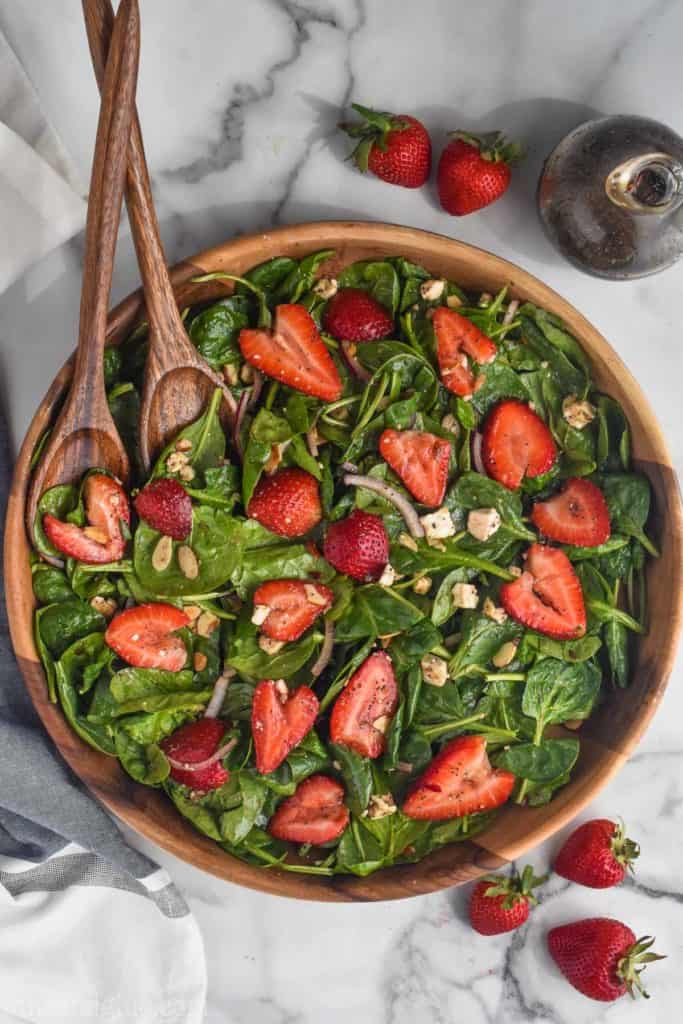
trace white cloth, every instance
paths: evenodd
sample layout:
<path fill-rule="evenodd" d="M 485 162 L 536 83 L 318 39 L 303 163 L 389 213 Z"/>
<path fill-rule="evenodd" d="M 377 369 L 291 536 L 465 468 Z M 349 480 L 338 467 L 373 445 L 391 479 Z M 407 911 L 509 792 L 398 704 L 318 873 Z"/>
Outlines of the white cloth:
<path fill-rule="evenodd" d="M 133 878 L 73 843 L 39 864 L 0 857 L 0 1008 L 7 1021 L 55 1024 L 202 1024 L 206 985 L 203 944 L 197 926 L 164 870 L 158 869 L 142 879 Z"/>
<path fill-rule="evenodd" d="M 57 137 L 42 113 L 35 91 L 4 36 L 0 33 L 0 259 L 0 294 L 22 274 L 27 267 L 79 232 L 85 224 L 86 205 L 81 186 Z"/>

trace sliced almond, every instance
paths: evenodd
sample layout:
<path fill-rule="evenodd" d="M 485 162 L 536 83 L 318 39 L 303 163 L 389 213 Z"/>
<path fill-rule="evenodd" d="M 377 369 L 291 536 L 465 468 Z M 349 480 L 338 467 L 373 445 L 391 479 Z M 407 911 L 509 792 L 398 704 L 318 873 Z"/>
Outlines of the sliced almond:
<path fill-rule="evenodd" d="M 86 537 L 100 544 L 104 545 L 108 543 L 110 539 L 107 533 L 99 527 L 91 526 L 87 526 L 82 530 Z"/>
<path fill-rule="evenodd" d="M 199 574 L 199 564 L 196 556 L 192 548 L 187 545 L 182 545 L 178 550 L 178 563 L 181 571 L 186 578 L 190 580 L 196 579 Z"/>
<path fill-rule="evenodd" d="M 107 619 L 111 618 L 116 611 L 118 607 L 117 601 L 112 598 L 106 598 L 96 594 L 90 601 L 91 607 Z"/>
<path fill-rule="evenodd" d="M 202 652 L 196 651 L 193 656 L 193 666 L 195 671 L 199 672 L 203 671 L 206 667 L 208 663 L 208 659 L 207 655 Z"/>
<path fill-rule="evenodd" d="M 164 572 L 170 565 L 173 553 L 173 542 L 170 536 L 165 535 L 160 538 L 155 547 L 152 556 L 152 567 L 157 572 Z"/>
<path fill-rule="evenodd" d="M 185 613 L 188 617 L 191 623 L 196 621 L 202 613 L 201 607 L 196 605 L 186 605 L 183 609 Z"/>
<path fill-rule="evenodd" d="M 375 729 L 384 735 L 386 733 L 390 720 L 389 716 L 384 715 L 377 718 L 372 724 L 374 729 Z"/>
<path fill-rule="evenodd" d="M 263 635 L 261 635 L 258 640 L 258 647 L 266 653 L 270 655 L 275 655 L 285 646 L 285 642 L 276 640 Z"/>
<path fill-rule="evenodd" d="M 565 728 L 575 731 L 579 729 L 583 724 L 584 720 L 576 719 L 571 719 L 573 720 L 568 720 L 562 723 Z"/>
<path fill-rule="evenodd" d="M 188 483 L 192 481 L 195 477 L 195 470 L 189 464 L 181 467 L 178 474 L 181 480 Z"/>
<path fill-rule="evenodd" d="M 402 532 L 398 538 L 398 543 L 403 547 L 414 552 L 418 552 L 418 546 L 416 542 L 409 534 Z"/>
<path fill-rule="evenodd" d="M 308 603 L 321 608 L 327 604 L 327 599 L 318 589 L 315 585 L 306 583 L 305 586 L 306 599 Z"/>
<path fill-rule="evenodd" d="M 286 702 L 288 698 L 289 694 L 287 683 L 284 679 L 280 679 L 275 682 L 275 689 L 279 697 L 282 702 Z"/>
<path fill-rule="evenodd" d="M 206 638 L 210 636 L 219 624 L 219 620 L 217 616 L 212 613 L 207 611 L 203 611 L 197 621 L 196 630 L 199 635 Z"/>
<path fill-rule="evenodd" d="M 188 452 L 193 448 L 193 443 L 191 439 L 187 438 L 182 438 L 177 440 L 174 447 L 176 451 L 183 452 Z"/>
<path fill-rule="evenodd" d="M 272 609 L 269 605 L 265 604 L 257 605 L 254 606 L 251 618 L 251 622 L 255 625 L 259 626 L 263 624 L 268 617 Z"/>

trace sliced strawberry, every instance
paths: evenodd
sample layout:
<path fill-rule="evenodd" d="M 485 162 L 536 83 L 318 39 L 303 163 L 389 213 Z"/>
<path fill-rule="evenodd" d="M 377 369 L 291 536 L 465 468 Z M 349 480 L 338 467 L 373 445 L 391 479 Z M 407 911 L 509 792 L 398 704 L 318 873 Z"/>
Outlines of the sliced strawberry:
<path fill-rule="evenodd" d="M 344 789 L 339 782 L 323 775 L 313 775 L 301 783 L 293 795 L 285 799 L 277 808 L 268 825 L 268 830 L 273 837 L 297 843 L 307 843 L 318 845 L 332 841 L 341 835 L 349 822 L 349 812 L 344 802 Z"/>
<path fill-rule="evenodd" d="M 248 506 L 248 515 L 270 531 L 286 537 L 297 537 L 306 533 L 319 523 L 322 517 L 322 508 L 317 480 L 312 475 L 297 467 L 291 467 L 280 470 L 271 476 L 264 476 L 259 480 Z"/>
<path fill-rule="evenodd" d="M 256 686 L 253 697 L 251 723 L 257 771 L 262 774 L 273 772 L 285 759 L 293 748 L 297 746 L 313 727 L 318 712 L 319 704 L 317 697 L 309 687 L 303 685 L 290 694 L 284 681 L 264 680 Z"/>
<path fill-rule="evenodd" d="M 586 615 L 581 584 L 566 554 L 559 549 L 539 544 L 532 544 L 525 554 L 525 569 L 521 576 L 511 582 L 503 583 L 500 592 L 502 605 L 511 617 L 522 624 L 543 634 L 558 639 L 568 639 L 583 636 L 586 630 Z"/>
<path fill-rule="evenodd" d="M 562 491 L 548 500 L 535 502 L 531 514 L 532 523 L 547 537 L 558 542 L 579 546 L 592 547 L 605 543 L 610 538 L 610 524 L 608 507 L 602 491 L 592 482 L 584 478 L 570 478 L 565 483 Z"/>
<path fill-rule="evenodd" d="M 456 394 L 465 397 L 472 395 L 483 382 L 483 377 L 475 377 L 468 362 L 467 355 L 477 364 L 484 365 L 491 363 L 496 357 L 497 353 L 496 345 L 468 319 L 455 311 L 445 307 L 439 307 L 435 310 L 432 322 L 435 334 L 436 351 L 442 382 L 447 389 Z"/>
<path fill-rule="evenodd" d="M 449 741 L 435 757 L 410 789 L 403 806 L 403 813 L 414 819 L 437 821 L 493 809 L 504 803 L 509 798 L 516 779 L 512 773 L 491 767 L 486 750 L 486 742 L 483 736 L 462 736 Z"/>
<path fill-rule="evenodd" d="M 330 524 L 324 539 L 324 557 L 339 572 L 361 581 L 370 581 L 379 579 L 389 559 L 389 541 L 382 517 L 357 509 L 344 519 Z"/>
<path fill-rule="evenodd" d="M 256 591 L 253 598 L 254 608 L 270 608 L 267 617 L 259 622 L 261 632 L 275 640 L 289 642 L 297 640 L 312 624 L 318 616 L 328 610 L 334 599 L 334 593 L 323 585 L 311 581 L 282 579 L 269 581 L 261 585 Z"/>
<path fill-rule="evenodd" d="M 376 652 L 368 657 L 351 678 L 336 700 L 331 713 L 329 727 L 331 741 L 354 750 L 363 757 L 376 758 L 382 754 L 385 748 L 385 733 L 398 705 L 398 690 L 391 659 L 385 652 Z"/>
<path fill-rule="evenodd" d="M 399 477 L 417 501 L 431 507 L 438 507 L 442 503 L 446 488 L 451 450 L 451 446 L 448 441 L 430 433 L 410 430 L 400 431 L 385 429 L 382 434 L 379 441 L 380 454 Z"/>
<path fill-rule="evenodd" d="M 175 763 L 171 765 L 170 776 L 174 781 L 187 786 L 196 791 L 206 791 L 218 788 L 228 781 L 229 773 L 222 765 L 219 757 L 206 766 L 194 770 L 189 766 L 206 762 L 219 751 L 221 741 L 226 731 L 226 725 L 215 718 L 204 717 L 181 727 L 159 744 L 165 755 Z M 177 767 L 181 764 L 189 767 Z"/>
<path fill-rule="evenodd" d="M 105 633 L 105 642 L 125 661 L 134 667 L 162 669 L 173 672 L 179 671 L 185 666 L 187 659 L 187 650 L 181 638 L 173 634 L 191 621 L 184 611 L 168 603 L 150 603 L 136 606 L 120 612 L 111 621 Z"/>
<path fill-rule="evenodd" d="M 556 447 L 549 429 L 540 417 L 526 404 L 517 400 L 507 399 L 495 406 L 486 419 L 483 430 L 482 457 L 487 474 L 511 490 L 518 489 L 524 477 L 534 478 L 550 470 L 556 459 Z"/>
<path fill-rule="evenodd" d="M 273 331 L 245 328 L 240 331 L 239 344 L 244 358 L 257 369 L 290 387 L 328 402 L 338 399 L 342 392 L 342 383 L 336 367 L 319 333 L 315 323 L 305 307 L 297 304 L 284 304 L 276 307 Z"/>
<path fill-rule="evenodd" d="M 170 478 L 161 478 L 152 481 L 142 490 L 135 500 L 135 508 L 139 516 L 155 530 L 176 540 L 185 540 L 192 531 L 192 502 L 187 492 L 178 481 Z"/>
<path fill-rule="evenodd" d="M 86 564 L 103 564 L 119 560 L 124 554 L 126 542 L 122 532 L 121 521 L 130 526 L 130 510 L 127 496 L 119 482 L 106 474 L 92 473 L 86 478 L 83 494 L 86 517 L 89 525 L 84 528 L 60 520 L 49 514 L 44 514 L 42 522 L 44 531 L 51 544 L 62 553 Z"/>
<path fill-rule="evenodd" d="M 342 288 L 328 302 L 323 317 L 324 326 L 327 333 L 339 340 L 358 343 L 382 339 L 390 336 L 394 328 L 394 322 L 387 310 L 371 295 L 361 289 L 353 288 Z"/>

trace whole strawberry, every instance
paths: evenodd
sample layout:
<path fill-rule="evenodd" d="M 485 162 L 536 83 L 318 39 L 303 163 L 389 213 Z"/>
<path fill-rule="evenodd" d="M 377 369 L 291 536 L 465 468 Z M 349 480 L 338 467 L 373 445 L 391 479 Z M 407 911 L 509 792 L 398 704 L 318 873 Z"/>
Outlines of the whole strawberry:
<path fill-rule="evenodd" d="M 247 515 L 272 532 L 289 538 L 301 536 L 306 533 L 319 523 L 322 517 L 322 508 L 317 480 L 312 475 L 297 467 L 291 467 L 280 470 L 271 476 L 262 476 L 257 485 L 248 506 Z"/>
<path fill-rule="evenodd" d="M 607 819 L 596 819 L 582 824 L 568 838 L 557 855 L 553 869 L 560 875 L 576 883 L 598 889 L 608 888 L 621 882 L 640 852 L 638 844 L 626 836 L 623 823 L 616 823 Z"/>
<path fill-rule="evenodd" d="M 640 978 L 642 971 L 648 963 L 665 958 L 649 951 L 655 939 L 647 936 L 637 940 L 631 929 L 619 921 L 609 918 L 589 918 L 551 929 L 547 937 L 548 949 L 556 964 L 572 986 L 588 998 L 606 1002 L 615 1001 L 627 992 L 634 997 L 638 993 L 648 997 Z"/>
<path fill-rule="evenodd" d="M 323 317 L 323 323 L 326 332 L 341 341 L 360 342 L 372 341 L 386 338 L 393 332 L 394 322 L 387 310 L 372 296 L 361 289 L 353 288 L 342 288 L 332 298 L 327 305 Z"/>
<path fill-rule="evenodd" d="M 441 154 L 437 174 L 437 185 L 440 204 L 447 213 L 457 216 L 466 215 L 491 204 L 503 195 L 509 186 L 511 176 L 510 163 L 520 158 L 523 152 L 518 144 L 507 142 L 501 133 L 495 132 L 480 136 L 459 131 L 452 134 L 451 140 Z"/>
<path fill-rule="evenodd" d="M 162 478 L 150 482 L 139 494 L 133 503 L 138 515 L 154 529 L 176 540 L 182 540 L 188 537 L 192 528 L 192 503 L 189 495 L 178 481 L 168 478 Z"/>
<path fill-rule="evenodd" d="M 475 885 L 471 896 L 469 908 L 470 921 L 474 930 L 483 935 L 495 935 L 514 930 L 528 919 L 531 905 L 535 905 L 538 901 L 531 890 L 546 881 L 547 877 L 536 877 L 531 866 L 526 866 L 521 875 L 515 874 L 510 877 L 495 875 L 487 876 Z"/>
<path fill-rule="evenodd" d="M 431 168 L 431 142 L 428 132 L 420 121 L 409 115 L 375 111 L 357 104 L 352 104 L 352 108 L 361 115 L 363 121 L 340 124 L 341 129 L 351 137 L 359 140 L 350 157 L 362 172 L 369 170 L 383 181 L 408 188 L 419 188 L 427 181 Z"/>
<path fill-rule="evenodd" d="M 346 518 L 330 525 L 327 531 L 324 542 L 324 557 L 338 571 L 360 581 L 370 581 L 379 579 L 388 561 L 389 555 L 389 543 L 382 517 L 356 509 Z"/>

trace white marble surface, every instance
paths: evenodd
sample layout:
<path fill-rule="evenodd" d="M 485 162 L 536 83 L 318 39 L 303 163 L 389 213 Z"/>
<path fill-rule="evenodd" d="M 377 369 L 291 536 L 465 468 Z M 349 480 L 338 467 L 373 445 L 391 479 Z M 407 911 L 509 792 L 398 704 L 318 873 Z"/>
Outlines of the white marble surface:
<path fill-rule="evenodd" d="M 560 260 L 542 236 L 533 211 L 534 186 L 543 156 L 563 133 L 596 111 L 653 115 L 683 133 L 680 103 L 680 48 L 683 14 L 681 0 L 581 0 L 561 5 L 548 0 L 423 0 L 419 3 L 380 0 L 141 0 L 143 28 L 139 107 L 167 251 L 171 261 L 232 235 L 277 223 L 341 216 L 394 221 L 439 231 L 495 251 L 537 274 L 580 308 L 614 344 L 655 405 L 679 469 L 683 464 L 679 382 L 683 373 L 679 320 L 682 266 L 641 282 L 610 284 L 581 275 Z M 589 811 L 623 815 L 644 848 L 635 881 L 601 895 L 552 879 L 529 926 L 511 938 L 482 939 L 464 924 L 465 890 L 390 905 L 318 906 L 267 897 L 218 882 L 131 836 L 168 867 L 191 901 L 206 940 L 210 980 L 207 1020 L 212 1024 L 335 1024 L 352 1019 L 373 1024 L 436 1024 L 457 1019 L 469 1024 L 662 1022 L 678 1019 L 683 896 L 678 851 L 683 822 L 681 663 L 661 709 L 635 757 Z M 431 188 L 413 193 L 363 178 L 342 160 L 346 145 L 333 132 L 340 108 L 351 99 L 424 117 L 438 148 L 448 128 L 501 128 L 524 139 L 530 152 L 507 197 L 488 211 L 457 221 L 440 213 Z M 9 411 L 14 442 L 20 441 L 36 403 L 74 341 L 78 312 L 80 239 L 34 266 L 0 301 L 1 398 Z M 98 106 L 77 0 L 46 0 L 39 5 L 0 0 L 0 27 L 26 69 L 85 189 Z M 639 933 L 654 933 L 669 959 L 650 969 L 651 1002 L 603 1007 L 583 999 L 560 979 L 544 951 L 543 934 L 549 925 L 598 912 L 623 918 Z M 138 281 L 126 227 L 117 262 L 115 293 L 120 297 Z M 557 840 L 536 851 L 533 862 L 545 868 Z"/>

